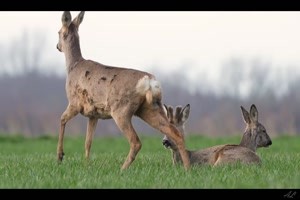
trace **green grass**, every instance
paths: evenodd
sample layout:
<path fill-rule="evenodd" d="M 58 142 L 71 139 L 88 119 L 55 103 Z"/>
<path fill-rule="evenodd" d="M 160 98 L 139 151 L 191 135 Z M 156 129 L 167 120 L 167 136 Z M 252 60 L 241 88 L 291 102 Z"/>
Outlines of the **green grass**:
<path fill-rule="evenodd" d="M 0 188 L 300 188 L 300 175 L 299 171 L 300 161 L 300 137 L 292 137 L 286 136 L 274 138 L 272 147 L 257 150 L 263 161 L 263 166 L 246 166 L 240 164 L 216 167 L 205 166 L 201 167 L 194 167 L 189 171 L 185 171 L 182 166 L 173 166 L 170 151 L 163 148 L 160 137 L 141 137 L 143 146 L 136 159 L 128 170 L 121 171 L 120 168 L 128 153 L 129 146 L 124 137 L 96 137 L 92 145 L 90 162 L 84 160 L 84 137 L 65 137 L 64 150 L 66 154 L 62 164 L 56 164 L 56 153 L 57 137 L 26 138 L 19 136 L 0 136 Z M 212 138 L 197 136 L 186 137 L 187 148 L 192 150 L 225 143 L 238 143 L 240 137 Z"/>

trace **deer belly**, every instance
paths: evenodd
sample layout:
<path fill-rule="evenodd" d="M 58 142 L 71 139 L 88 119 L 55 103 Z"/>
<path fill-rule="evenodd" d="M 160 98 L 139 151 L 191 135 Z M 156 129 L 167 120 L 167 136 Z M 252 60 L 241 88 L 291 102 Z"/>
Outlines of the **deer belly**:
<path fill-rule="evenodd" d="M 78 100 L 79 100 L 78 103 L 80 107 L 80 112 L 83 116 L 90 117 L 98 118 L 103 119 L 108 119 L 112 118 L 110 112 L 110 110 L 107 105 L 100 100 L 101 99 L 96 99 L 92 94 L 91 96 L 87 89 L 82 89 L 78 87 L 75 94 Z"/>
<path fill-rule="evenodd" d="M 84 104 L 81 108 L 80 113 L 84 116 L 88 117 L 92 117 L 102 119 L 108 119 L 112 118 L 110 114 L 110 111 L 106 109 L 104 105 L 100 106 L 96 106 L 88 103 L 86 104 Z"/>

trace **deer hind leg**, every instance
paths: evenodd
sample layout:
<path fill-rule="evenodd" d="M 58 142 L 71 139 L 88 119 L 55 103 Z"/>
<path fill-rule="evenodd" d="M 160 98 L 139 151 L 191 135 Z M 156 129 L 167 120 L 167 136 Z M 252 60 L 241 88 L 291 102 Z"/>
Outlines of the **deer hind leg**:
<path fill-rule="evenodd" d="M 57 149 L 57 159 L 60 163 L 62 160 L 64 155 L 63 148 L 63 143 L 65 128 L 66 123 L 75 116 L 79 113 L 75 106 L 73 106 L 69 104 L 68 106 L 61 116 L 61 119 L 60 130 L 58 142 Z"/>
<path fill-rule="evenodd" d="M 85 157 L 88 161 L 90 155 L 90 151 L 92 142 L 96 127 L 98 120 L 97 118 L 89 118 L 87 128 L 85 144 Z"/>
<path fill-rule="evenodd" d="M 140 150 L 142 145 L 138 136 L 132 125 L 131 119 L 132 117 L 131 115 L 130 117 L 116 114 L 112 116 L 120 130 L 120 131 L 124 133 L 130 145 L 130 150 L 128 154 L 126 159 L 121 168 L 122 170 L 128 168 L 134 160 L 135 160 L 136 156 Z"/>
<path fill-rule="evenodd" d="M 190 167 L 190 160 L 188 156 L 188 154 L 185 148 L 184 140 L 183 136 L 176 127 L 169 123 L 169 122 L 165 114 L 162 106 L 158 106 L 160 107 L 152 108 L 148 108 L 140 111 L 137 115 L 147 123 L 154 128 L 158 130 L 172 140 L 176 144 L 178 149 L 185 168 L 185 169 L 189 169 Z"/>

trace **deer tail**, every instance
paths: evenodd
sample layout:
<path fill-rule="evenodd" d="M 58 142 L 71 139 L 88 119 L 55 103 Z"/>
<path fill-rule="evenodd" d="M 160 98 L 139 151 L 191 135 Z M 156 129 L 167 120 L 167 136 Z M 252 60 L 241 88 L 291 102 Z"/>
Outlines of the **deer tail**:
<path fill-rule="evenodd" d="M 154 102 L 160 101 L 161 99 L 161 86 L 159 81 L 152 77 L 151 79 L 148 75 L 146 75 L 138 81 L 136 88 L 138 93 L 145 96 L 146 101 L 148 104 L 152 104 Z"/>

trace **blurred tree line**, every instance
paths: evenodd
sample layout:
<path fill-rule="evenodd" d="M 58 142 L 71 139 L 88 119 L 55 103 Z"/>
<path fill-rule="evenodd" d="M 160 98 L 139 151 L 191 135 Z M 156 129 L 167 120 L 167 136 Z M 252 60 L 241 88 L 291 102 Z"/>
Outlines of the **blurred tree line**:
<path fill-rule="evenodd" d="M 183 65 L 181 69 L 166 73 L 159 70 L 154 66 L 151 72 L 160 80 L 163 88 L 163 102 L 172 106 L 191 104 L 191 110 L 190 116 L 185 128 L 191 134 L 198 134 L 216 136 L 235 134 L 242 134 L 245 128 L 240 108 L 241 104 L 248 110 L 253 102 L 258 108 L 260 122 L 265 125 L 269 134 L 273 136 L 283 134 L 300 134 L 300 94 L 297 87 L 300 83 L 300 75 L 287 66 L 286 68 L 274 68 L 271 63 L 265 62 L 261 59 L 246 61 L 240 58 L 231 58 L 221 66 L 218 81 L 214 82 L 209 82 L 206 74 L 201 74 L 194 80 L 189 79 L 186 71 L 193 69 Z M 4 68 L 0 75 L 0 134 L 23 134 L 29 136 L 45 134 L 57 135 L 59 130 L 60 117 L 67 105 L 67 101 L 65 93 L 65 77 L 45 72 L 41 69 L 45 68 L 42 63 L 44 56 L 40 46 L 45 43 L 44 38 L 38 33 L 32 41 L 25 30 L 20 38 L 12 42 L 6 52 L 0 47 L 0 65 Z M 67 123 L 66 134 L 85 134 L 87 119 L 79 115 Z M 100 120 L 95 135 L 121 135 L 113 120 Z M 139 119 L 134 118 L 133 122 L 136 129 L 140 134 L 149 134 L 157 131 L 153 129 Z M 11 68 L 15 69 L 16 74 L 11 72 Z M 46 49 L 46 44 L 41 46 Z"/>

